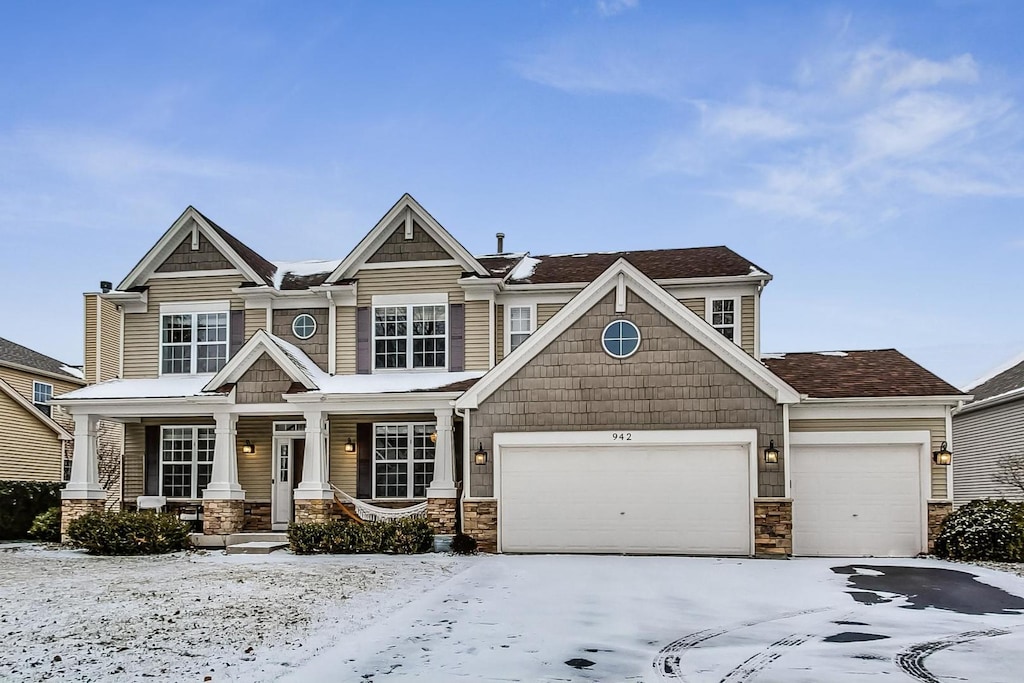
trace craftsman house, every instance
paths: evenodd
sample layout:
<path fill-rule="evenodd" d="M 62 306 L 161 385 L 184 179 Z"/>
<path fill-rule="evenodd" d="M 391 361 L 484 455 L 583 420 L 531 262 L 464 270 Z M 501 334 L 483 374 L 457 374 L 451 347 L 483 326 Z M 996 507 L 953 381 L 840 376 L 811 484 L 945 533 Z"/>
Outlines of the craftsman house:
<path fill-rule="evenodd" d="M 965 395 L 895 350 L 775 354 L 761 353 L 760 300 L 771 274 L 726 247 L 538 256 L 504 252 L 474 256 L 409 195 L 404 195 L 342 260 L 291 263 L 269 261 L 198 211 L 189 207 L 118 284 L 91 296 L 112 313 L 86 334 L 117 360 L 118 376 L 57 398 L 74 416 L 76 434 L 91 435 L 100 419 L 124 423 L 124 496 L 162 495 L 170 506 L 201 507 L 206 534 L 285 528 L 290 522 L 338 515 L 338 499 L 382 507 L 422 505 L 440 534 L 461 528 L 491 551 L 715 554 L 912 555 L 926 551 L 936 524 L 948 510 L 950 412 Z M 74 475 L 63 493 L 67 519 L 96 505 L 93 440 L 76 439 Z"/>

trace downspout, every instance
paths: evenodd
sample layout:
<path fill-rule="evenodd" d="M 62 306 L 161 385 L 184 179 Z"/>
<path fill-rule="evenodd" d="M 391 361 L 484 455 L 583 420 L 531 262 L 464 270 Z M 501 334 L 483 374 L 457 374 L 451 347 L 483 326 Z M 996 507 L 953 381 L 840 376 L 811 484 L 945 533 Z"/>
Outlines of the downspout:
<path fill-rule="evenodd" d="M 456 528 L 456 533 L 463 533 L 464 507 L 464 499 L 469 482 L 470 471 L 469 444 L 471 443 L 470 426 L 470 410 L 467 409 L 461 413 L 454 405 L 453 400 L 453 413 L 463 419 L 463 468 L 462 485 L 459 490 L 458 507 L 458 516 Z"/>
<path fill-rule="evenodd" d="M 329 348 L 328 361 L 328 373 L 333 377 L 336 373 L 337 356 L 336 339 L 337 332 L 336 329 L 336 303 L 330 290 L 325 291 L 329 304 L 329 337 L 328 344 Z"/>

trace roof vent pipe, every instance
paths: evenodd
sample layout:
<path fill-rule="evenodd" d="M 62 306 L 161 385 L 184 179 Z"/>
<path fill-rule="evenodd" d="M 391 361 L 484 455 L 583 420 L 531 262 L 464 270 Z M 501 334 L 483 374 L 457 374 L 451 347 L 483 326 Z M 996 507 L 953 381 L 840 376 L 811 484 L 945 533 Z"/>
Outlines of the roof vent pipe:
<path fill-rule="evenodd" d="M 497 253 L 504 253 L 504 242 L 505 234 L 501 232 L 496 233 L 497 243 Z"/>
<path fill-rule="evenodd" d="M 108 281 L 100 281 L 100 288 L 102 293 L 109 293 L 112 289 L 112 283 Z"/>

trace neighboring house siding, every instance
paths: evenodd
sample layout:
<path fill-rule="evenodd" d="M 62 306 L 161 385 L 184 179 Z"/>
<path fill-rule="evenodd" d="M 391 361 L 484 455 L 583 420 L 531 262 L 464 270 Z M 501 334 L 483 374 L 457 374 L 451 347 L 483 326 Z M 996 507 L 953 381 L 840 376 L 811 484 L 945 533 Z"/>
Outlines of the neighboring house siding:
<path fill-rule="evenodd" d="M 198 250 L 192 250 L 192 241 L 190 233 L 155 271 L 160 273 L 175 272 L 184 272 L 204 270 L 221 270 L 234 269 L 234 265 L 218 251 L 216 247 L 200 233 L 198 237 Z"/>
<path fill-rule="evenodd" d="M 148 310 L 144 313 L 130 313 L 125 315 L 124 352 L 124 378 L 151 378 L 159 376 L 160 303 L 212 301 L 230 301 L 231 310 L 244 310 L 243 301 L 230 291 L 241 284 L 240 276 L 213 276 L 206 277 L 155 279 L 148 282 Z"/>
<path fill-rule="evenodd" d="M 249 368 L 239 379 L 235 388 L 235 402 L 241 404 L 264 403 L 280 403 L 284 402 L 282 394 L 287 393 L 294 381 L 281 369 L 276 362 L 264 353 Z"/>
<path fill-rule="evenodd" d="M 54 378 L 38 375 L 12 368 L 0 366 L 0 378 L 7 382 L 21 395 L 31 402 L 33 398 L 33 382 L 36 381 L 53 385 L 53 395 L 57 396 L 81 388 L 81 384 L 66 382 Z"/>
<path fill-rule="evenodd" d="M 753 356 L 755 353 L 755 305 L 753 296 L 743 296 L 741 299 L 741 313 L 740 318 L 741 346 L 745 352 Z"/>
<path fill-rule="evenodd" d="M 490 311 L 490 303 L 486 301 L 470 301 L 465 304 L 465 371 L 480 370 L 484 371 L 490 368 L 490 346 L 489 339 L 490 327 L 489 323 Z"/>
<path fill-rule="evenodd" d="M 399 221 L 398 226 L 381 246 L 366 262 L 373 263 L 386 263 L 410 261 L 449 260 L 453 257 L 427 233 L 419 224 L 414 222 L 413 237 L 410 241 L 405 239 L 404 221 Z"/>
<path fill-rule="evenodd" d="M 328 309 L 323 308 L 307 309 L 281 309 L 273 311 L 273 325 L 272 334 L 300 348 L 322 370 L 327 371 L 330 350 L 329 345 L 329 332 Z M 315 319 L 317 327 L 316 331 L 310 339 L 302 340 L 295 336 L 292 331 L 292 323 L 296 317 L 302 314 L 309 314 Z"/>
<path fill-rule="evenodd" d="M 0 480 L 60 481 L 62 476 L 63 444 L 56 433 L 4 392 L 0 392 Z"/>
<path fill-rule="evenodd" d="M 471 444 L 483 444 L 484 449 L 493 450 L 492 435 L 497 432 L 674 429 L 678 430 L 757 429 L 759 450 L 768 446 L 770 440 L 783 444 L 782 407 L 705 347 L 674 325 L 660 312 L 630 291 L 625 315 L 615 312 L 613 292 L 580 318 L 470 414 Z M 619 361 L 608 356 L 601 347 L 601 333 L 609 321 L 625 317 L 638 325 L 644 342 L 632 357 Z M 783 464 L 773 465 L 769 472 L 758 458 L 760 496 L 784 496 Z M 493 460 L 484 466 L 471 465 L 470 496 L 493 497 Z"/>
<path fill-rule="evenodd" d="M 790 419 L 790 432 L 901 431 L 929 431 L 931 435 L 931 447 L 933 451 L 938 449 L 941 443 L 948 440 L 946 435 L 945 418 L 900 418 L 891 419 Z M 947 468 L 933 464 L 931 466 L 931 499 L 945 499 L 947 495 Z"/>
<path fill-rule="evenodd" d="M 953 417 L 953 453 L 954 501 L 958 506 L 977 498 L 1005 498 L 1024 502 L 1024 494 L 1021 490 L 996 481 L 1000 460 L 1006 456 L 1017 455 L 1024 456 L 1024 401 L 1017 401 L 959 415 Z"/>

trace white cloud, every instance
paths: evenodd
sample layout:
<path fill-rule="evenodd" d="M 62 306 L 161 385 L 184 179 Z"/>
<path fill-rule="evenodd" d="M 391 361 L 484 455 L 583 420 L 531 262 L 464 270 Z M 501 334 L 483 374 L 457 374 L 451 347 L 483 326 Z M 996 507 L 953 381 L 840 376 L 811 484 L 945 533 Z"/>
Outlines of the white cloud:
<path fill-rule="evenodd" d="M 977 82 L 979 75 L 977 64 L 970 54 L 963 54 L 940 62 L 914 56 L 906 52 L 890 49 L 883 46 L 875 45 L 862 48 L 853 55 L 844 86 L 846 93 L 862 93 L 879 88 L 884 91 L 893 93 L 906 90 L 932 87 L 947 82 L 968 84 Z"/>
<path fill-rule="evenodd" d="M 597 0 L 596 6 L 598 12 L 601 16 L 608 17 L 616 15 L 629 10 L 636 9 L 639 5 L 639 0 Z"/>
<path fill-rule="evenodd" d="M 707 113 L 705 126 L 710 132 L 734 138 L 749 138 L 782 139 L 795 137 L 801 133 L 802 126 L 788 118 L 783 114 L 755 106 L 725 106 Z"/>

